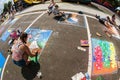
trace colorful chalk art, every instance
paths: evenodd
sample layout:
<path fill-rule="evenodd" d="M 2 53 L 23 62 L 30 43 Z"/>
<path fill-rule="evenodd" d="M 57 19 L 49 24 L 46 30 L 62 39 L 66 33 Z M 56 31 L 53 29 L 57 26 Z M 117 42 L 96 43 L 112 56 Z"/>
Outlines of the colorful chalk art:
<path fill-rule="evenodd" d="M 115 48 L 113 43 L 106 41 L 100 40 L 93 38 L 92 39 L 92 56 L 93 54 L 92 63 L 92 67 L 93 65 L 92 70 L 92 75 L 98 75 L 105 74 L 109 74 L 113 73 L 117 71 L 117 67 L 116 56 Z"/>
<path fill-rule="evenodd" d="M 6 24 L 7 24 L 11 25 L 9 27 L 15 23 L 20 17 L 16 17 L 18 18 L 14 18 L 13 20 L 10 19 L 4 23 L 4 24 L 0 29 L 0 34 L 2 35 L 0 39 L 4 42 L 5 41 L 6 41 L 10 34 L 10 30 L 8 30 L 10 29 L 6 30 L 5 29 L 6 26 L 7 28 Z M 5 30 L 5 32 L 3 31 Z"/>
<path fill-rule="evenodd" d="M 17 17 L 11 20 L 12 19 L 10 19 L 5 22 L 5 26 L 7 24 L 12 25 L 21 17 Z"/>
<path fill-rule="evenodd" d="M 5 57 L 3 56 L 1 52 L 0 53 L 0 78 L 1 76 L 2 71 L 5 61 Z"/>
<path fill-rule="evenodd" d="M 67 18 L 68 16 L 68 18 L 63 20 L 61 17 L 59 21 L 58 22 L 58 23 L 70 25 L 80 26 L 78 20 L 77 16 L 79 15 L 75 14 L 65 14 Z"/>
<path fill-rule="evenodd" d="M 4 42 L 7 40 L 10 35 L 10 33 L 14 30 L 16 29 L 14 28 L 10 28 L 6 30 L 2 35 L 0 39 L 1 40 Z"/>
<path fill-rule="evenodd" d="M 48 40 L 52 32 L 52 30 L 43 30 L 32 28 L 27 29 L 26 31 L 29 35 L 28 39 L 29 37 L 28 41 L 30 44 L 30 46 L 28 47 L 33 48 L 39 48 L 40 50 L 41 51 L 42 51 L 46 44 L 46 43 Z M 36 61 L 36 57 L 33 57 L 29 59 L 35 62 L 37 62 L 40 56 L 39 54 L 37 57 L 37 59 Z M 40 53 L 41 55 L 41 52 Z"/>
<path fill-rule="evenodd" d="M 5 41 L 6 41 L 10 34 L 10 31 L 9 33 L 7 29 L 2 35 L 0 39 L 4 42 Z"/>

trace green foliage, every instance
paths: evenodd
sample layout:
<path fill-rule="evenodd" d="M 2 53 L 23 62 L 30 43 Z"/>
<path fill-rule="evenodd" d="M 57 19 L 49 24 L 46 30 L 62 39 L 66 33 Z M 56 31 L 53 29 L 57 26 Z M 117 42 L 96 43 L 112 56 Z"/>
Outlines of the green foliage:
<path fill-rule="evenodd" d="M 8 3 L 8 7 L 9 9 L 12 5 L 12 2 L 10 0 Z"/>
<path fill-rule="evenodd" d="M 105 80 L 102 76 L 99 76 L 99 78 L 98 76 L 96 80 Z"/>
<path fill-rule="evenodd" d="M 120 0 L 115 0 L 117 7 L 120 6 Z"/>
<path fill-rule="evenodd" d="M 8 4 L 6 3 L 5 2 L 3 12 L 8 12 Z"/>
<path fill-rule="evenodd" d="M 12 3 L 10 0 L 8 3 L 4 3 L 4 6 L 3 13 L 5 13 L 9 11 L 11 9 Z"/>
<path fill-rule="evenodd" d="M 104 0 L 107 1 L 113 6 L 116 8 L 116 7 L 120 6 L 120 0 Z"/>

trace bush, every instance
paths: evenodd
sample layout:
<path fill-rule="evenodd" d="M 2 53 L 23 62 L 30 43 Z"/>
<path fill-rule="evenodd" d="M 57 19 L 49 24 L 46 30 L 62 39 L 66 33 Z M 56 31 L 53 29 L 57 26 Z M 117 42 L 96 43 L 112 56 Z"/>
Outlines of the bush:
<path fill-rule="evenodd" d="M 6 2 L 4 5 L 3 13 L 9 12 L 8 11 L 8 4 Z"/>

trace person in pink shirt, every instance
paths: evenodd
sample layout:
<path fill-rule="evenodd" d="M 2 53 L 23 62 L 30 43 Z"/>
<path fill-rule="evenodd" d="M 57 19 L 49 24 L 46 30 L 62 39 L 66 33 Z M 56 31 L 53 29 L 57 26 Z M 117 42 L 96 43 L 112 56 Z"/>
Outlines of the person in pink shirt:
<path fill-rule="evenodd" d="M 12 57 L 13 63 L 17 65 L 18 66 L 22 67 L 27 65 L 31 62 L 30 61 L 28 57 L 30 56 L 31 57 L 37 56 L 37 53 L 41 52 L 40 51 L 40 50 L 36 48 L 31 50 L 30 49 L 27 44 L 28 34 L 24 32 L 22 34 L 21 32 L 20 38 L 19 36 L 18 40 L 15 41 L 11 49 L 12 55 Z"/>
<path fill-rule="evenodd" d="M 20 30 L 15 31 L 17 30 L 15 30 L 11 32 L 10 35 L 11 41 L 10 39 L 9 45 L 12 45 L 15 40 L 17 40 L 21 33 Z"/>

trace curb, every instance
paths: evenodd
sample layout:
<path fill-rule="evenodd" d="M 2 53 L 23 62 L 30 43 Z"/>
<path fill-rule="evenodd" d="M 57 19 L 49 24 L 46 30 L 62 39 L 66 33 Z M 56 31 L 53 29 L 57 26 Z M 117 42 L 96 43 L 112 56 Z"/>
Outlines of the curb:
<path fill-rule="evenodd" d="M 82 11 L 74 10 L 64 9 L 60 9 L 60 11 L 63 11 L 74 12 L 81 14 L 86 14 L 91 16 L 95 16 L 96 15 L 92 14 Z M 28 12 L 16 14 L 15 16 L 19 16 L 20 15 L 29 13 L 42 11 L 46 11 L 48 9 L 40 9 L 42 10 L 37 10 Z"/>
<path fill-rule="evenodd" d="M 120 20 L 120 17 L 114 12 L 103 6 L 93 2 L 91 2 L 91 6 L 92 5 L 100 10 L 104 11 L 103 12 L 112 16 L 114 13 L 119 20 Z"/>

